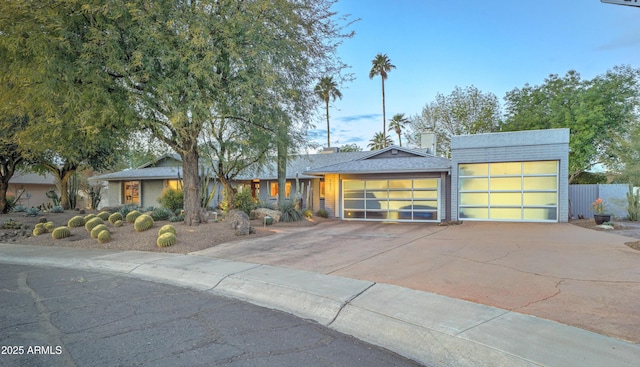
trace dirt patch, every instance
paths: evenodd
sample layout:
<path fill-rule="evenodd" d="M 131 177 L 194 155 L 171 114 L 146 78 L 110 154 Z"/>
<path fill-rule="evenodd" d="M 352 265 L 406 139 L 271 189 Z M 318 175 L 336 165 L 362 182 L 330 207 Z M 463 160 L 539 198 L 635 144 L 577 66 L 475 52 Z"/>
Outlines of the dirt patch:
<path fill-rule="evenodd" d="M 98 249 L 105 249 L 175 253 L 188 253 L 205 249 L 224 243 L 272 235 L 280 227 L 312 226 L 327 219 L 315 218 L 292 223 L 277 223 L 272 226 L 264 227 L 262 222 L 258 220 L 251 221 L 252 226 L 256 229 L 256 233 L 244 236 L 237 236 L 227 223 L 222 220 L 216 222 L 212 221 L 195 226 L 186 226 L 182 222 L 172 223 L 168 221 L 156 221 L 152 228 L 143 232 L 135 232 L 132 224 L 126 223 L 117 228 L 106 222 L 111 234 L 111 241 L 102 244 L 91 237 L 84 227 L 70 228 L 71 236 L 63 239 L 54 240 L 49 232 L 38 236 L 32 236 L 32 231 L 36 223 L 43 218 L 53 222 L 55 226 L 66 226 L 69 219 L 75 215 L 79 215 L 77 211 L 69 211 L 62 213 L 47 213 L 34 217 L 25 217 L 23 213 L 0 214 L 0 225 L 11 219 L 16 223 L 21 224 L 23 228 L 0 229 L 0 237 L 3 242 L 31 245 L 68 247 Z M 166 224 L 172 224 L 176 228 L 178 241 L 174 246 L 160 248 L 156 246 L 157 233 L 159 228 Z M 98 212 L 87 211 L 85 215 Z"/>
<path fill-rule="evenodd" d="M 585 228 L 601 231 L 612 231 L 611 229 L 606 229 L 598 227 L 593 218 L 588 218 L 590 219 L 585 219 L 571 220 L 570 223 L 571 224 Z M 617 223 L 613 223 L 613 231 L 617 230 L 625 230 L 630 228 L 622 223 L 615 222 Z"/>
<path fill-rule="evenodd" d="M 635 241 L 637 242 L 627 242 L 624 244 L 631 248 L 636 250 L 640 251 L 640 241 Z"/>

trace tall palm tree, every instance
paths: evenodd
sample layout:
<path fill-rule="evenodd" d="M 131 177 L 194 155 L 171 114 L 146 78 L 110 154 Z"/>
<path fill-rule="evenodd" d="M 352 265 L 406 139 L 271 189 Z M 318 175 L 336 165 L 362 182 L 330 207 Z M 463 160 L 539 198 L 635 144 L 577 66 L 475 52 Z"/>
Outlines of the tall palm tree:
<path fill-rule="evenodd" d="M 379 150 L 384 148 L 389 145 L 393 145 L 393 141 L 389 137 L 384 134 L 384 132 L 377 132 L 371 140 L 368 146 L 372 151 L 375 150 Z"/>
<path fill-rule="evenodd" d="M 389 121 L 389 127 L 388 131 L 390 131 L 394 130 L 397 135 L 398 135 L 400 148 L 401 147 L 402 147 L 401 137 L 402 129 L 405 127 L 403 126 L 409 122 L 409 120 L 408 119 L 404 117 L 404 113 L 398 113 L 393 116 Z"/>
<path fill-rule="evenodd" d="M 382 97 L 383 127 L 382 132 L 383 138 L 386 137 L 386 127 L 385 104 L 385 94 L 384 81 L 388 78 L 388 74 L 391 70 L 396 68 L 395 65 L 392 65 L 389 58 L 386 54 L 378 54 L 372 61 L 372 67 L 369 74 L 369 78 L 372 79 L 378 75 L 381 77 L 382 83 Z M 386 138 L 382 140 L 386 142 Z"/>
<path fill-rule="evenodd" d="M 342 98 L 342 94 L 337 88 L 337 83 L 333 79 L 333 77 L 327 77 L 325 76 L 320 79 L 314 90 L 315 94 L 321 98 L 325 103 L 326 110 L 327 132 L 327 147 L 330 148 L 330 134 L 329 111 L 329 101 L 331 98 L 334 102 L 336 98 Z"/>

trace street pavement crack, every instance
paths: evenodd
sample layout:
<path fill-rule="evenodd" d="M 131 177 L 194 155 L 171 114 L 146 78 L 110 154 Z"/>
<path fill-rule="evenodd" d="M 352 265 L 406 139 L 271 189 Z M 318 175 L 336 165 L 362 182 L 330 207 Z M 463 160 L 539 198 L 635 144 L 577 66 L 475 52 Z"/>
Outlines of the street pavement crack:
<path fill-rule="evenodd" d="M 342 304 L 334 317 L 326 326 L 329 327 L 334 323 L 340 314 L 343 309 L 355 299 L 371 288 L 378 283 L 374 282 L 373 283 L 358 293 L 354 295 Z"/>
<path fill-rule="evenodd" d="M 26 272 L 21 272 L 17 280 L 19 290 L 27 295 L 31 296 L 38 311 L 37 322 L 44 331 L 46 339 L 50 345 L 63 347 L 63 349 L 67 351 L 61 355 L 65 360 L 66 365 L 74 367 L 76 366 L 75 362 L 65 346 L 61 338 L 63 334 L 51 321 L 51 313 L 44 303 L 42 298 L 35 290 L 31 288 L 28 282 L 28 277 Z"/>

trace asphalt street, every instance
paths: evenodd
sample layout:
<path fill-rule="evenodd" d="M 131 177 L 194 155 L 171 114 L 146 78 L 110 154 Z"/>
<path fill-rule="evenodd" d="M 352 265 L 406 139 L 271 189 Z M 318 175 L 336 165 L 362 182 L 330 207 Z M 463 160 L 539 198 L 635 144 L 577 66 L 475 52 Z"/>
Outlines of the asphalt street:
<path fill-rule="evenodd" d="M 0 264 L 0 366 L 239 366 L 419 366 L 415 362 L 309 321 L 281 312 L 204 292 L 114 275 L 79 270 Z"/>

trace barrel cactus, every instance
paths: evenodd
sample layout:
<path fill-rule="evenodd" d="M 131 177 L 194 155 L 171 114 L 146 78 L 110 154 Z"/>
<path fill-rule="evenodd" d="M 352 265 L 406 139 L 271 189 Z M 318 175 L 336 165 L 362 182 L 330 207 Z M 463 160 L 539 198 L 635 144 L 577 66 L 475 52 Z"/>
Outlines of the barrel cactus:
<path fill-rule="evenodd" d="M 123 224 L 122 220 L 117 220 L 113 223 L 114 227 L 121 227 Z"/>
<path fill-rule="evenodd" d="M 109 231 L 108 230 L 104 230 L 99 233 L 98 232 L 97 239 L 99 243 L 102 243 L 109 242 L 111 238 L 111 235 Z"/>
<path fill-rule="evenodd" d="M 80 227 L 85 225 L 85 221 L 84 217 L 80 216 L 75 216 L 71 218 L 70 218 L 67 224 L 68 224 L 68 227 Z"/>
<path fill-rule="evenodd" d="M 143 214 L 139 216 L 135 219 L 134 226 L 135 231 L 140 232 L 145 231 L 149 229 L 153 226 L 154 222 L 151 216 L 149 215 Z"/>
<path fill-rule="evenodd" d="M 100 224 L 96 226 L 90 231 L 91 238 L 97 238 L 99 233 L 104 230 L 107 230 L 108 232 L 108 228 L 107 226 L 103 224 Z"/>
<path fill-rule="evenodd" d="M 158 232 L 158 236 L 162 235 L 164 233 L 171 233 L 176 234 L 176 230 L 174 226 L 170 224 L 168 224 L 161 227 Z"/>
<path fill-rule="evenodd" d="M 96 215 L 94 214 L 89 214 L 84 217 L 85 223 L 92 219 L 96 217 Z"/>
<path fill-rule="evenodd" d="M 123 218 L 122 214 L 118 212 L 112 214 L 108 217 L 108 221 L 112 224 L 116 224 L 114 223 L 119 220 L 121 221 Z"/>
<path fill-rule="evenodd" d="M 45 224 L 44 222 L 44 227 L 47 232 L 52 232 L 54 230 L 55 226 L 56 225 L 52 222 L 46 222 Z"/>
<path fill-rule="evenodd" d="M 95 215 L 104 221 L 108 220 L 110 213 L 105 211 L 103 211 Z"/>
<path fill-rule="evenodd" d="M 89 232 L 95 227 L 100 224 L 104 224 L 104 221 L 96 216 L 85 223 L 85 229 Z"/>
<path fill-rule="evenodd" d="M 128 223 L 134 223 L 138 217 L 142 215 L 143 214 L 136 210 L 132 210 L 127 214 L 125 218 Z"/>
<path fill-rule="evenodd" d="M 69 228 L 65 226 L 61 226 L 54 229 L 53 228 L 52 234 L 52 238 L 55 239 L 60 239 L 68 237 L 71 235 Z"/>
<path fill-rule="evenodd" d="M 46 232 L 46 228 L 45 230 L 44 226 L 36 226 L 33 231 L 33 236 L 37 236 L 42 234 Z"/>
<path fill-rule="evenodd" d="M 168 247 L 173 245 L 177 242 L 177 238 L 176 235 L 170 232 L 168 232 L 161 234 L 157 239 L 157 246 L 160 247 Z"/>

